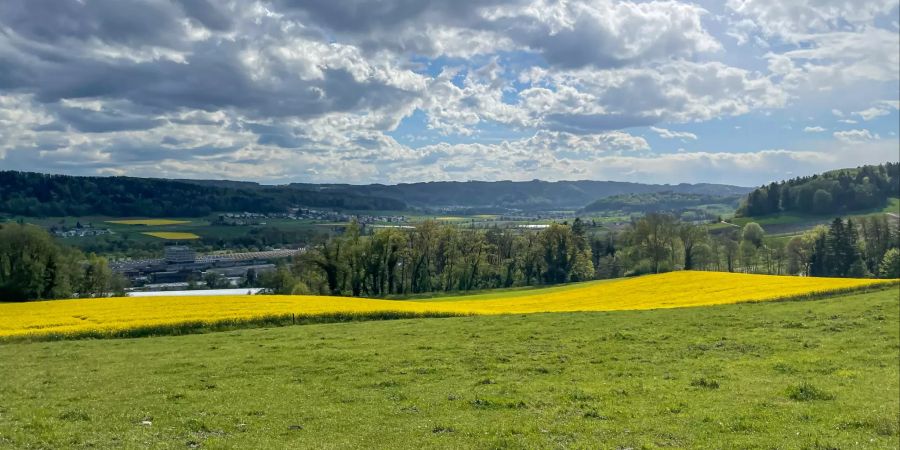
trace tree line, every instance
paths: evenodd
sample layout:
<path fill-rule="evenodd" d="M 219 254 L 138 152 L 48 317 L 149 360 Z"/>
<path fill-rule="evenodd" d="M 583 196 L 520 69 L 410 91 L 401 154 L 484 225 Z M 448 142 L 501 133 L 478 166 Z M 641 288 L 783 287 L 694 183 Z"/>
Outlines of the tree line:
<path fill-rule="evenodd" d="M 853 169 L 844 169 L 806 177 L 800 177 L 759 187 L 749 194 L 737 212 L 738 216 L 759 216 L 787 211 L 796 211 L 815 214 L 839 214 L 885 206 L 889 197 L 897 197 L 900 193 L 900 163 L 889 162 L 881 165 L 868 165 Z"/>
<path fill-rule="evenodd" d="M 49 234 L 40 227 L 15 223 L 0 223 L 0 301 L 20 301 L 68 298 L 75 296 L 84 297 L 108 296 L 114 294 L 123 295 L 127 282 L 122 276 L 111 271 L 105 258 L 92 254 L 86 255 L 74 248 L 57 244 Z"/>
<path fill-rule="evenodd" d="M 482 289 L 591 280 L 595 276 L 585 224 L 577 219 L 572 225 L 554 224 L 539 232 L 520 232 L 511 229 L 491 228 L 486 230 L 460 228 L 429 221 L 418 224 L 413 230 L 393 229 L 379 229 L 367 236 L 362 235 L 357 224 L 351 224 L 343 235 L 329 240 L 299 256 L 290 267 L 281 267 L 277 272 L 263 276 L 263 284 L 278 293 L 318 293 L 338 295 L 369 296 L 403 295 L 434 292 L 463 292 Z"/>
<path fill-rule="evenodd" d="M 261 276 L 261 284 L 276 293 L 289 294 L 309 293 L 376 297 L 438 292 L 457 292 L 518 286 L 543 285 L 683 270 L 702 270 L 789 275 L 845 277 L 900 277 L 900 234 L 884 215 L 863 217 L 856 220 L 836 218 L 829 227 L 821 226 L 793 238 L 768 238 L 761 226 L 751 221 L 742 227 L 710 230 L 708 226 L 681 221 L 671 214 L 653 213 L 635 219 L 621 231 L 591 231 L 579 218 L 570 223 L 553 224 L 540 231 L 495 228 L 469 229 L 429 222 L 419 223 L 413 230 L 379 229 L 366 236 L 356 224 L 351 224 L 344 235 L 331 238 L 270 273 Z"/>
<path fill-rule="evenodd" d="M 342 193 L 307 190 L 284 186 L 265 187 L 251 184 L 247 187 L 233 187 L 160 179 L 124 177 L 84 177 L 11 171 L 0 171 L 0 213 L 33 217 L 51 217 L 99 215 L 114 217 L 202 217 L 217 211 L 242 211 L 262 213 L 283 212 L 298 205 L 359 210 L 405 210 L 405 204 L 398 200 Z"/>

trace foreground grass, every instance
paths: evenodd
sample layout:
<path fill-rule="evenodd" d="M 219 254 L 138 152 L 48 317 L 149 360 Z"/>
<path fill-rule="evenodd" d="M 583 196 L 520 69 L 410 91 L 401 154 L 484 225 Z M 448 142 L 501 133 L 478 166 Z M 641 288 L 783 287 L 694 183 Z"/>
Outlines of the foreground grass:
<path fill-rule="evenodd" d="M 470 296 L 443 297 L 429 300 L 403 301 L 321 296 L 291 296 L 153 297 L 80 299 L 9 304 L 0 304 L 0 339 L 51 339 L 89 337 L 112 337 L 181 334 L 192 330 L 265 324 L 289 324 L 299 322 L 390 319 L 408 317 L 434 317 L 553 312 L 635 310 L 711 305 L 817 296 L 897 284 L 897 280 L 847 279 L 755 275 L 713 272 L 674 272 L 665 274 L 602 282 L 587 282 L 551 288 L 502 291 Z"/>
<path fill-rule="evenodd" d="M 667 310 L 511 315 L 315 325 L 156 338 L 0 344 L 0 447 L 9 448 L 438 448 L 898 448 L 900 333 L 900 299 L 894 290 L 802 302 L 757 303 Z"/>

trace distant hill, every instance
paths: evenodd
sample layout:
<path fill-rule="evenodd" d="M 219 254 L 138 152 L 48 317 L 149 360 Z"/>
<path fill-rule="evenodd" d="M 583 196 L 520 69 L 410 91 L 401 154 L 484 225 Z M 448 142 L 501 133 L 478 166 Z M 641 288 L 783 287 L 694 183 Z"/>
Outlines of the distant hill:
<path fill-rule="evenodd" d="M 728 205 L 736 208 L 743 195 L 725 195 L 727 196 L 687 193 L 670 192 L 666 192 L 631 194 L 624 194 L 601 198 L 583 208 L 583 212 L 619 211 L 627 213 L 644 213 L 666 211 L 679 211 L 705 205 Z"/>
<path fill-rule="evenodd" d="M 319 192 L 281 187 L 260 186 L 254 183 L 216 182 L 188 182 L 160 179 L 124 177 L 82 177 L 9 171 L 0 171 L 0 213 L 37 217 L 102 215 L 106 216 L 175 217 L 197 217 L 220 211 L 281 212 L 290 207 L 299 205 L 311 207 L 363 210 L 402 210 L 406 207 L 403 202 L 391 199 L 369 197 L 348 193 Z"/>
<path fill-rule="evenodd" d="M 402 201 L 411 206 L 423 208 L 488 208 L 534 210 L 577 210 L 598 199 L 616 195 L 662 192 L 718 196 L 745 195 L 752 188 L 714 184 L 688 184 L 668 185 L 607 181 L 565 181 L 551 182 L 534 180 L 526 182 L 503 181 L 491 182 L 476 181 L 462 182 L 434 182 L 391 185 L 305 184 L 290 184 L 293 188 L 323 192 L 339 192 L 390 198 Z"/>
<path fill-rule="evenodd" d="M 786 212 L 799 212 L 811 214 L 830 215 L 883 207 L 887 204 L 889 197 L 900 197 L 900 163 L 889 162 L 881 165 L 868 165 L 855 168 L 841 169 L 806 177 L 800 177 L 759 187 L 748 194 L 736 215 L 753 217 Z"/>
<path fill-rule="evenodd" d="M 665 192 L 688 195 L 727 196 L 747 194 L 751 188 L 712 184 L 689 184 L 667 185 L 604 181 L 456 182 L 435 182 L 392 185 L 308 184 L 299 183 L 275 186 L 250 182 L 223 180 L 178 180 L 126 177 L 84 177 L 9 171 L 0 171 L 0 213 L 27 216 L 84 216 L 88 215 L 162 217 L 197 217 L 220 211 L 279 212 L 297 206 L 351 210 L 404 210 L 411 206 L 419 209 L 576 210 L 598 199 L 614 195 Z"/>

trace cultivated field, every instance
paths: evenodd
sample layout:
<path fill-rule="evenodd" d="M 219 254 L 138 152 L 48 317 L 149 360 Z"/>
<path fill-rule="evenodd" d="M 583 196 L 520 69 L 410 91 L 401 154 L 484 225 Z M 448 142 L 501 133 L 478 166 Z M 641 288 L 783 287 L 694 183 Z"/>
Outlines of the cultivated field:
<path fill-rule="evenodd" d="M 134 225 L 155 226 L 178 225 L 188 224 L 192 222 L 188 221 L 168 219 L 123 219 L 121 220 L 109 220 L 105 222 L 108 223 L 122 225 Z"/>
<path fill-rule="evenodd" d="M 144 232 L 142 234 L 162 239 L 171 240 L 193 240 L 200 239 L 200 236 L 193 233 L 187 232 Z"/>
<path fill-rule="evenodd" d="M 807 301 L 753 303 L 663 310 L 512 315 L 329 324 L 138 339 L 0 343 L 0 448 L 202 448 L 418 448 L 675 448 L 894 449 L 898 448 L 900 328 L 900 306 L 896 289 Z"/>
<path fill-rule="evenodd" d="M 890 280 L 787 277 L 711 272 L 687 272 L 683 271 L 621 280 L 590 282 L 545 289 L 527 289 L 470 296 L 443 297 L 433 300 L 402 301 L 320 296 L 264 296 L 100 298 L 0 304 L 0 338 L 39 338 L 48 339 L 91 336 L 139 336 L 159 334 L 176 334 L 203 328 L 265 323 L 285 323 L 418 317 L 441 317 L 459 315 L 523 314 L 549 312 L 638 310 L 711 305 L 817 296 L 896 283 Z"/>

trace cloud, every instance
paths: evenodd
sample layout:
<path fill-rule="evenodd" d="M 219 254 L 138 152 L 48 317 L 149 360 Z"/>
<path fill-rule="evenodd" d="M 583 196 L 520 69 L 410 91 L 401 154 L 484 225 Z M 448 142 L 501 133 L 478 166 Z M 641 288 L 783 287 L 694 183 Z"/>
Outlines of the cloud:
<path fill-rule="evenodd" d="M 838 140 L 845 143 L 853 143 L 863 141 L 871 140 L 880 138 L 877 134 L 872 134 L 868 129 L 853 129 L 851 130 L 834 132 L 833 136 Z"/>
<path fill-rule="evenodd" d="M 896 2 L 889 0 L 856 0 L 851 2 L 840 0 L 727 0 L 727 7 L 736 13 L 751 20 L 768 36 L 776 36 L 789 40 L 801 34 L 824 32 L 845 27 L 863 27 L 878 17 L 890 13 L 896 6 Z"/>
<path fill-rule="evenodd" d="M 855 112 L 853 114 L 858 116 L 867 121 L 874 119 L 881 116 L 889 115 L 892 110 L 900 109 L 900 102 L 894 101 L 883 100 L 878 102 L 873 106 L 864 110 Z"/>
<path fill-rule="evenodd" d="M 649 128 L 656 133 L 662 138 L 667 139 L 696 140 L 698 139 L 697 135 L 689 132 L 681 132 L 669 130 L 664 128 L 654 127 Z"/>
<path fill-rule="evenodd" d="M 703 27 L 701 19 L 707 12 L 694 5 L 672 1 L 661 1 L 645 4 L 624 2 L 575 0 L 568 2 L 550 2 L 542 0 L 465 0 L 450 2 L 442 0 L 386 0 L 373 3 L 356 0 L 338 2 L 322 0 L 301 1 L 281 0 L 273 3 L 276 7 L 307 23 L 316 24 L 366 49 L 413 53 L 428 56 L 468 56 L 493 53 L 499 50 L 526 50 L 538 53 L 551 65 L 567 67 L 619 67 L 638 62 L 691 56 L 721 49 L 720 44 Z"/>
<path fill-rule="evenodd" d="M 818 133 L 822 132 L 827 131 L 827 129 L 820 126 L 806 126 L 803 131 L 809 133 Z"/>

